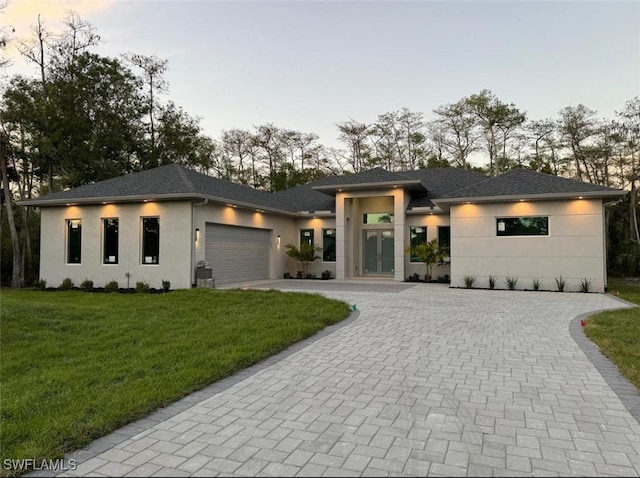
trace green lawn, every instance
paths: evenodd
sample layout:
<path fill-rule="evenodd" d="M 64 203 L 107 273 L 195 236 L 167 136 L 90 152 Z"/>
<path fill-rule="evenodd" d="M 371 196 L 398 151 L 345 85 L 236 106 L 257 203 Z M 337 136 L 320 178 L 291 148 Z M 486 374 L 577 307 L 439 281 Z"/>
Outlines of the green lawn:
<path fill-rule="evenodd" d="M 640 390 L 640 308 L 603 312 L 590 317 L 584 329 L 587 336 L 600 348 L 601 352 L 615 363 L 622 374 L 626 377 Z M 640 283 L 633 284 L 619 280 L 609 280 L 609 292 L 626 300 L 640 305 Z"/>
<path fill-rule="evenodd" d="M 183 290 L 161 295 L 65 292 L 15 291 L 1 290 L 0 358 L 0 463 L 9 458 L 56 458 L 184 396 L 267 357 L 349 315 L 348 304 L 312 294 L 249 290 Z"/>

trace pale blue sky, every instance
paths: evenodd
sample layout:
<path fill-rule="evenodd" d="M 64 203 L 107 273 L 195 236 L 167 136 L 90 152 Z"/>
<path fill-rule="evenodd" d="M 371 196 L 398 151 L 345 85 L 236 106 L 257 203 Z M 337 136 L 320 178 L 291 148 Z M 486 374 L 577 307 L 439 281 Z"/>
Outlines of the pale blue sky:
<path fill-rule="evenodd" d="M 431 118 L 433 109 L 488 87 L 503 101 L 513 102 L 531 118 L 555 117 L 562 107 L 582 103 L 613 119 L 614 111 L 640 92 L 640 2 L 486 2 L 482 1 L 462 2 L 378 2 L 294 1 L 290 2 L 150 1 L 98 1 L 106 4 L 82 15 L 96 26 L 104 41 L 98 52 L 109 56 L 128 51 L 155 55 L 169 60 L 170 95 L 166 95 L 193 115 L 200 116 L 205 133 L 217 138 L 222 129 L 247 128 L 267 122 L 293 129 L 318 133 L 323 144 L 336 145 L 336 123 L 351 118 L 370 123 L 380 114 L 405 107 Z M 74 1 L 90 5 L 92 0 L 70 0 L 72 9 Z M 51 25 L 58 19 L 46 18 Z"/>

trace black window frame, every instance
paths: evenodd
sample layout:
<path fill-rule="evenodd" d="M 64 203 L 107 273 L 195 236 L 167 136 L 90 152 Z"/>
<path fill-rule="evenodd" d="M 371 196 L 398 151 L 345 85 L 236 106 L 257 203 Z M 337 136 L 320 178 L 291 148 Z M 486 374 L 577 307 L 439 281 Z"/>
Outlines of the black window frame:
<path fill-rule="evenodd" d="M 315 244 L 314 239 L 314 229 L 310 228 L 302 228 L 304 229 L 300 229 L 299 238 L 299 242 L 300 246 L 305 242 L 306 238 L 310 236 L 310 240 L 306 241 L 308 243 L 312 245 L 314 245 Z M 307 236 L 306 233 L 311 233 Z"/>
<path fill-rule="evenodd" d="M 443 225 L 438 227 L 438 243 L 441 248 L 446 248 L 447 256 L 450 256 L 451 244 L 451 227 Z M 446 235 L 446 240 L 443 240 L 443 231 L 448 231 Z"/>
<path fill-rule="evenodd" d="M 322 242 L 323 256 L 322 258 L 323 262 L 336 262 L 336 228 L 322 228 Z M 333 231 L 329 235 L 328 231 Z"/>
<path fill-rule="evenodd" d="M 103 265 L 117 265 L 119 261 L 119 218 L 116 217 L 102 218 L 103 232 Z M 109 257 L 115 256 L 115 261 L 110 261 Z M 111 243 L 115 239 L 115 244 Z M 115 232 L 113 229 L 115 224 Z"/>
<path fill-rule="evenodd" d="M 511 217 L 496 217 L 496 237 L 544 237 L 549 236 L 549 216 L 513 216 Z M 527 224 L 523 223 L 523 220 L 531 220 L 534 219 L 544 220 L 544 227 L 540 227 L 540 231 L 535 231 L 536 224 Z M 501 231 L 501 223 L 504 224 Z"/>
<path fill-rule="evenodd" d="M 395 222 L 394 213 L 384 212 L 378 212 L 376 213 L 363 213 L 362 218 L 362 224 L 366 225 L 367 224 L 377 224 L 375 225 L 384 224 L 394 224 Z M 377 216 L 377 220 L 374 222 L 369 221 L 369 216 L 372 216 L 372 219 Z M 379 220 L 388 217 L 389 219 L 388 221 L 384 220 Z"/>
<path fill-rule="evenodd" d="M 428 239 L 428 235 L 427 234 L 428 230 L 427 226 L 409 226 L 409 243 L 410 247 L 418 246 L 418 245 L 426 243 Z M 410 263 L 422 263 L 422 261 L 416 256 L 410 254 Z M 417 240 L 419 239 L 418 234 L 425 237 L 421 240 Z M 416 229 L 424 229 L 420 233 L 416 232 Z"/>
<path fill-rule="evenodd" d="M 66 219 L 67 228 L 66 263 L 69 264 L 82 264 L 82 218 L 75 218 L 73 219 Z M 72 247 L 74 250 L 77 246 L 77 251 L 72 251 Z M 76 225 L 76 227 L 72 226 Z"/>
<path fill-rule="evenodd" d="M 159 265 L 160 247 L 160 222 L 158 216 L 141 217 L 141 265 Z M 146 221 L 152 221 L 154 219 L 157 223 L 157 231 L 155 231 L 156 238 L 155 240 L 155 244 L 152 243 L 152 239 L 147 237 Z M 147 256 L 152 258 L 151 262 L 146 261 Z M 153 252 L 157 252 L 154 256 Z"/>

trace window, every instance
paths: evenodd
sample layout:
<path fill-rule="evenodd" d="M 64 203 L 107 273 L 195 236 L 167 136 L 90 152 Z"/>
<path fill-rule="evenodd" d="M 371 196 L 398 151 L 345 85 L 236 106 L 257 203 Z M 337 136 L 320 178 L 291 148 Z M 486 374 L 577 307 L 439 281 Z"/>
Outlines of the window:
<path fill-rule="evenodd" d="M 142 264 L 159 264 L 159 217 L 147 217 L 142 219 Z"/>
<path fill-rule="evenodd" d="M 438 226 L 438 242 L 441 247 L 447 249 L 447 255 L 450 255 L 450 226 Z"/>
<path fill-rule="evenodd" d="M 394 222 L 394 213 L 364 213 L 363 216 L 363 224 L 390 224 Z"/>
<path fill-rule="evenodd" d="M 323 239 L 323 262 L 336 262 L 336 229 L 322 229 Z"/>
<path fill-rule="evenodd" d="M 427 227 L 410 227 L 410 247 L 412 248 L 418 246 L 427 242 Z M 410 262 L 421 262 L 417 256 L 411 255 L 410 258 Z"/>
<path fill-rule="evenodd" d="M 300 232 L 300 244 L 306 243 L 312 245 L 314 244 L 314 230 L 312 229 L 301 229 Z"/>
<path fill-rule="evenodd" d="M 103 264 L 118 264 L 118 230 L 119 222 L 118 218 L 108 218 L 103 220 Z"/>
<path fill-rule="evenodd" d="M 497 230 L 497 236 L 524 236 L 531 235 L 536 236 L 549 234 L 549 218 L 540 216 L 530 217 L 522 217 L 496 218 Z"/>
<path fill-rule="evenodd" d="M 72 264 L 81 264 L 81 248 L 82 226 L 80 219 L 67 219 L 67 263 Z"/>

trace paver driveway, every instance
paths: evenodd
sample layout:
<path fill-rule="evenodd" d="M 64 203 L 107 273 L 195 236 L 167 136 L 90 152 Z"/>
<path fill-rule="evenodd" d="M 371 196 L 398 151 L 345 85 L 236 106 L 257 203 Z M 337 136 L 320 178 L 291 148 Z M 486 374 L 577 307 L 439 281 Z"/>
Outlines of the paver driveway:
<path fill-rule="evenodd" d="M 569 335 L 568 322 L 583 312 L 625 306 L 611 297 L 597 294 L 569 294 L 502 291 L 454 290 L 441 285 L 381 284 L 352 284 L 333 281 L 317 284 L 324 294 L 356 304 L 361 314 L 348 325 L 213 396 L 206 397 L 175 415 L 166 412 L 128 427 L 138 434 L 119 443 L 122 433 L 98 441 L 87 451 L 74 454 L 80 463 L 73 475 L 185 476 L 248 475 L 305 476 L 408 475 L 453 476 L 476 475 L 638 475 L 640 471 L 640 426 Z M 280 281 L 275 286 L 313 287 L 304 281 Z"/>

